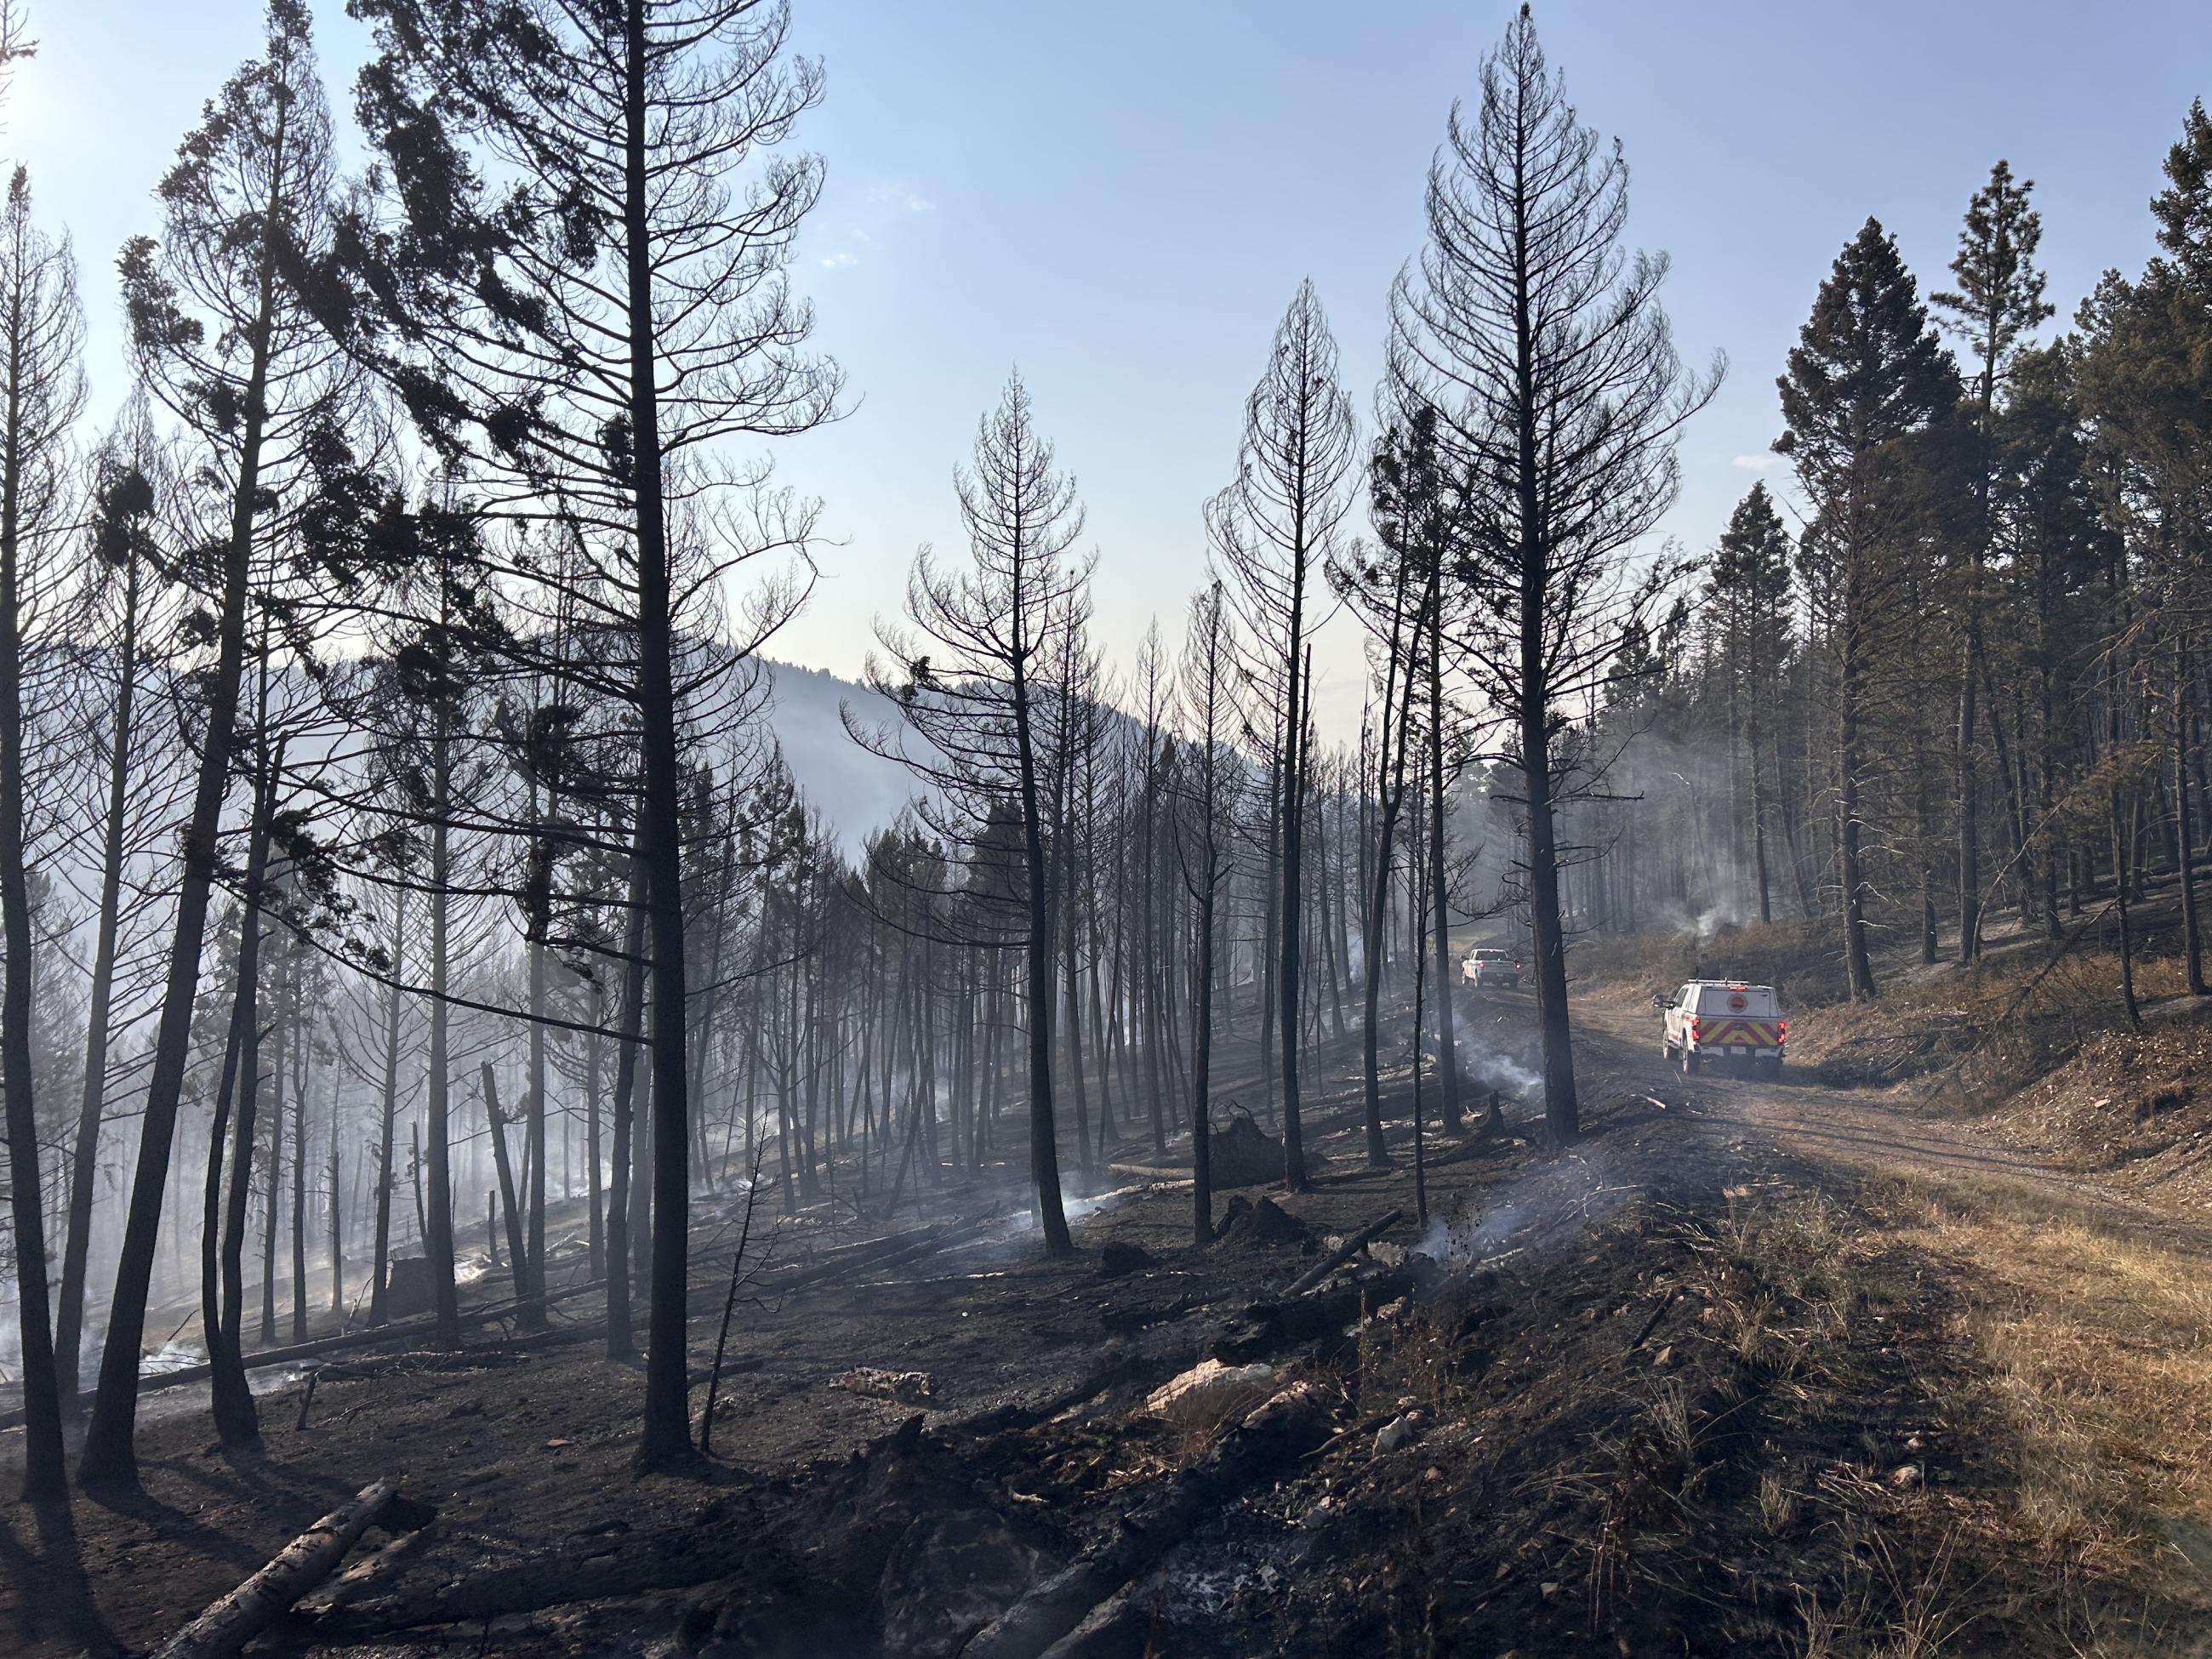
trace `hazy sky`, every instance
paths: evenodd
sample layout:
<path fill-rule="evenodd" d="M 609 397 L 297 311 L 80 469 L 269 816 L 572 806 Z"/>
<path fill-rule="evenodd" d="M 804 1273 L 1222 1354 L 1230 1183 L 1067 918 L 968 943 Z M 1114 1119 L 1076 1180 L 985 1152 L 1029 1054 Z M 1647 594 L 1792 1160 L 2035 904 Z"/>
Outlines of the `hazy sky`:
<path fill-rule="evenodd" d="M 1243 401 L 1297 280 L 1314 277 L 1339 337 L 1355 406 L 1370 408 L 1389 278 L 1419 245 L 1422 177 L 1453 98 L 1468 94 L 1511 8 L 1468 0 L 1139 0 L 1080 6 L 1057 0 L 795 0 L 800 44 L 825 60 L 829 94 L 800 137 L 828 159 L 830 188 L 793 274 L 818 305 L 821 342 L 848 369 L 853 412 L 836 428 L 781 447 L 782 477 L 825 501 L 824 583 L 776 654 L 853 674 L 919 543 L 959 546 L 950 476 L 1013 364 L 1089 504 L 1103 640 L 1121 662 L 1155 614 L 1173 635 L 1205 563 L 1199 504 L 1229 476 Z M 2136 269 L 2154 249 L 2146 204 L 2191 98 L 2212 93 L 2212 8 L 2197 0 L 2083 6 L 2038 0 L 1809 5 L 1557 1 L 1536 9 L 1540 37 L 1587 121 L 1624 142 L 1632 172 L 1631 240 L 1674 258 L 1667 301 L 1686 359 L 1729 355 L 1728 384 L 1683 442 L 1684 495 L 1667 529 L 1696 550 L 1709 546 L 1780 429 L 1773 380 L 1835 252 L 1871 212 L 1894 231 L 1924 289 L 1944 286 L 1964 204 L 1999 155 L 2037 184 L 2051 294 L 2063 320 L 2103 268 Z M 112 259 L 126 234 L 158 227 L 149 191 L 202 100 L 259 38 L 254 0 L 30 0 L 40 56 L 18 76 L 4 143 L 31 166 L 43 216 L 73 230 L 86 276 L 94 407 L 104 417 L 123 390 Z M 317 0 L 325 70 L 342 118 L 365 39 L 335 0 Z M 1358 662 L 1346 637 L 1328 665 L 1322 710 L 1340 736 L 1357 722 Z"/>

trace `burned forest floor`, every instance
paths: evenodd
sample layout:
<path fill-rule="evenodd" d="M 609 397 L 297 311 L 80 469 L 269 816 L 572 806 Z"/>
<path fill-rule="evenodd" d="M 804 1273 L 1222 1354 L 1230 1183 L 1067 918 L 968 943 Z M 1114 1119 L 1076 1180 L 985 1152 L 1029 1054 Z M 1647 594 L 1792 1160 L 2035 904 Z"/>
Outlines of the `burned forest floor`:
<path fill-rule="evenodd" d="M 1072 1206 L 1078 1255 L 1048 1261 L 1011 1181 L 940 1185 L 887 1221 L 824 1202 L 789 1218 L 757 1212 L 703 1465 L 685 1475 L 632 1474 L 641 1367 L 606 1357 L 598 1293 L 562 1303 L 539 1333 L 494 1322 L 452 1353 L 404 1343 L 283 1371 L 262 1399 L 263 1449 L 227 1453 L 189 1404 L 154 1414 L 143 1433 L 143 1496 L 5 1514 L 0 1534 L 0 1650 L 34 1656 L 146 1651 L 360 1487 L 389 1475 L 419 1510 L 380 1531 L 251 1651 L 295 1655 L 1121 1656 L 2170 1653 L 2203 1650 L 2211 1632 L 2212 1224 L 2100 1185 L 1882 1081 L 1684 1078 L 1662 1063 L 1650 1018 L 1619 988 L 1577 1004 L 1583 1136 L 1551 1152 L 1532 1101 L 1486 1096 L 1534 1061 L 1531 1000 L 1510 991 L 1460 1004 L 1472 1109 L 1460 1134 L 1440 1133 L 1429 1080 L 1419 1221 L 1407 1073 L 1386 1078 L 1391 1168 L 1366 1165 L 1354 1043 L 1329 1047 L 1307 1103 L 1313 1189 L 1243 1186 L 1218 1195 L 1218 1240 L 1194 1244 L 1186 1145 L 1123 1146 Z M 695 1420 L 706 1398 L 738 1210 L 703 1205 L 691 1335 Z M 1313 1291 L 1292 1292 L 1346 1239 L 1395 1210 L 1400 1219 Z"/>

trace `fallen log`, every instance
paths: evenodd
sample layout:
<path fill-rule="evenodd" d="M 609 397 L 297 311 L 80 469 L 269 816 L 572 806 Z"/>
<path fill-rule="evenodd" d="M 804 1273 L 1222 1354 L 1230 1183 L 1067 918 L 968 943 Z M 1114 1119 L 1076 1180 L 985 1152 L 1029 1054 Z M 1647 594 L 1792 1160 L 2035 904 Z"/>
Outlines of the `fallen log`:
<path fill-rule="evenodd" d="M 379 1518 L 398 1493 L 398 1482 L 384 1478 L 364 1488 L 352 1499 L 319 1521 L 240 1585 L 214 1603 L 156 1650 L 152 1659 L 231 1659 L 253 1638 L 329 1575 L 369 1525 Z"/>
<path fill-rule="evenodd" d="M 1401 1212 L 1395 1209 L 1370 1223 L 1341 1245 L 1323 1261 L 1301 1276 L 1283 1292 L 1285 1301 L 1299 1297 L 1315 1289 L 1375 1239 L 1401 1219 Z"/>
<path fill-rule="evenodd" d="M 1382 1306 L 1414 1290 L 1416 1280 L 1411 1270 L 1399 1267 L 1377 1273 L 1325 1293 L 1249 1306 L 1239 1323 L 1224 1333 L 1212 1345 L 1211 1356 L 1226 1364 L 1244 1364 L 1281 1348 L 1307 1341 L 1336 1337 L 1369 1306 Z"/>
<path fill-rule="evenodd" d="M 1124 1659 L 1127 1655 L 1144 1652 L 1149 1620 L 1135 1603 L 1135 1593 L 1156 1576 L 1155 1572 L 1136 1579 L 1118 1590 L 1085 1616 L 1071 1632 L 1044 1650 L 1039 1659 Z"/>
<path fill-rule="evenodd" d="M 1110 1536 L 1028 1593 L 961 1650 L 962 1659 L 1036 1659 L 1079 1626 L 1087 1616 L 1227 1503 L 1269 1474 L 1282 1472 L 1328 1433 L 1328 1417 L 1312 1386 L 1300 1382 L 1277 1394 L 1243 1419 L 1214 1450 L 1121 1516 Z"/>
<path fill-rule="evenodd" d="M 564 1603 L 684 1588 L 762 1571 L 761 1563 L 781 1565 L 774 1553 L 775 1529 L 758 1525 L 763 1511 L 753 1506 L 748 1525 L 684 1523 L 677 1528 L 628 1534 L 613 1548 L 594 1540 L 586 1554 L 571 1547 L 470 1574 L 429 1595 L 388 1595 L 337 1607 L 318 1616 L 317 1639 L 331 1644 L 381 1642 L 405 1632 L 457 1627 Z M 1168 1335 L 1150 1346 L 1109 1341 L 1081 1377 L 1044 1398 L 1000 1405 L 941 1424 L 937 1432 L 977 1443 L 1017 1435 L 1121 1385 L 1147 1389 L 1195 1362 L 1201 1339 Z M 1412 1273 L 1398 1268 L 1281 1308 L 1265 1304 L 1249 1308 L 1243 1333 L 1262 1352 L 1313 1336 L 1333 1338 L 1359 1313 L 1362 1299 L 1389 1300 L 1413 1288 Z M 893 1433 L 854 1449 L 851 1462 L 864 1466 L 878 1457 L 913 1455 L 927 1419 L 916 1413 Z M 1262 1470 L 1292 1462 L 1327 1438 L 1329 1424 L 1318 1420 L 1277 1459 L 1261 1459 Z M 1087 1604 L 1054 1616 L 1060 1629 L 1037 1644 L 1039 1650 L 1077 1627 L 1091 1610 Z M 1129 1575 L 1098 1591 L 1101 1601 L 1148 1568 L 1142 1551 L 1130 1557 Z M 759 1537 L 761 1557 L 733 1553 L 731 1540 Z M 1115 1577 L 1112 1563 L 1094 1564 L 1090 1583 Z M 1246 1419 L 1247 1442 L 1270 1431 Z M 1176 1540 L 1163 1538 L 1162 1553 Z"/>

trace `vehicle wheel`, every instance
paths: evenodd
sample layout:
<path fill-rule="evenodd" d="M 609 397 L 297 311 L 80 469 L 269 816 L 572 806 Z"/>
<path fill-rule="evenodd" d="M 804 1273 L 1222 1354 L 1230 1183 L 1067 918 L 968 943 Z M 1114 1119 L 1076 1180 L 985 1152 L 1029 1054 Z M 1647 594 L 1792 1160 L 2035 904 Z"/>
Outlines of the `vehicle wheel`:
<path fill-rule="evenodd" d="M 1677 1056 L 1675 1048 L 1672 1042 L 1662 1042 L 1662 1057 L 1668 1064 L 1674 1062 Z"/>
<path fill-rule="evenodd" d="M 1701 1063 L 1701 1056 L 1694 1051 L 1685 1050 L 1682 1059 L 1682 1067 L 1686 1075 L 1694 1075 L 1699 1073 Z"/>
<path fill-rule="evenodd" d="M 1778 1055 L 1761 1061 L 1760 1067 L 1765 1077 L 1771 1080 L 1778 1080 L 1782 1077 L 1784 1069 L 1784 1058 Z"/>

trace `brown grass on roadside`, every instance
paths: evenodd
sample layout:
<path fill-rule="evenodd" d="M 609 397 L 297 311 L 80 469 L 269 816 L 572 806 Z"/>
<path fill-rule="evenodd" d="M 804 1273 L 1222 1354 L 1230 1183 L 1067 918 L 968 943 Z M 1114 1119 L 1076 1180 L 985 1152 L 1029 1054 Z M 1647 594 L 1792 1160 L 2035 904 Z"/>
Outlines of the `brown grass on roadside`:
<path fill-rule="evenodd" d="M 1822 1081 L 1845 1086 L 1886 1086 L 1917 1080 L 1931 1110 L 1982 1109 L 1999 1104 L 2065 1064 L 2087 1045 L 2126 1029 L 2116 958 L 2109 953 L 2075 953 L 2058 959 L 2006 956 L 1971 969 L 1948 965 L 1893 978 L 1878 1000 L 1792 1011 L 1791 1050 L 1794 1062 L 1815 1068 Z M 2148 1008 L 2184 990 L 2183 969 L 2176 962 L 2154 957 L 2136 964 L 2137 999 Z"/>
<path fill-rule="evenodd" d="M 1987 1390 L 1955 1402 L 1962 1418 L 1992 1415 L 2002 1437 L 2014 1445 L 2017 1522 L 2054 1557 L 2105 1571 L 2172 1569 L 2212 1534 L 2212 1467 L 2202 1451 L 2212 1430 L 2212 1290 L 2197 1256 L 2117 1231 L 2091 1213 L 2032 1190 L 2002 1182 L 1917 1177 L 1889 1177 L 1869 1184 L 1863 1202 L 1903 1243 L 1960 1262 L 1955 1331 L 1987 1371 Z M 2212 1568 L 2209 1549 L 2197 1571 Z"/>
<path fill-rule="evenodd" d="M 1827 1440 L 1808 1464 L 1761 1455 L 1746 1496 L 1765 1539 L 1799 1549 L 1793 1649 L 1804 1656 L 1924 1656 L 1963 1650 L 2117 1656 L 2190 1650 L 2212 1613 L 2212 1469 L 2201 1453 L 2212 1426 L 2212 1288 L 2196 1255 L 2119 1231 L 2087 1208 L 2002 1182 L 1880 1178 L 1847 1205 L 1804 1194 L 1777 1204 L 1741 1191 L 1711 1232 L 1706 1271 L 1692 1279 L 1722 1349 L 1766 1376 L 1763 1432 L 1782 1446 Z M 1885 1395 L 1848 1452 L 1832 1437 L 1853 1410 Z M 1881 1382 L 1884 1365 L 1906 1365 L 1917 1410 Z M 1808 1547 L 1828 1537 L 1845 1540 L 1840 1559 Z"/>

